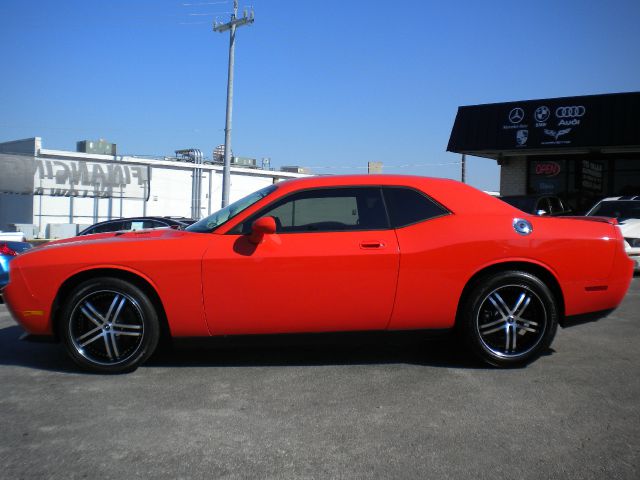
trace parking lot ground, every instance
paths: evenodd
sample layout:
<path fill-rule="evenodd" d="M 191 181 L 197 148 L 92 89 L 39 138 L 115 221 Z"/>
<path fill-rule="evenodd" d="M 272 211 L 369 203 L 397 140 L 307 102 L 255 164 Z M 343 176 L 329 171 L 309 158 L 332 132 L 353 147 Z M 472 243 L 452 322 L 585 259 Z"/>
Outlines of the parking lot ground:
<path fill-rule="evenodd" d="M 263 347 L 229 345 L 181 347 L 155 357 L 132 374 L 113 376 L 80 373 L 58 345 L 19 342 L 22 331 L 0 305 L 0 479 L 30 478 L 402 478 L 635 479 L 640 478 L 640 281 L 636 277 L 622 307 L 603 320 L 559 330 L 551 352 L 524 369 L 498 370 L 479 365 L 448 338 L 403 342 L 380 340 Z"/>

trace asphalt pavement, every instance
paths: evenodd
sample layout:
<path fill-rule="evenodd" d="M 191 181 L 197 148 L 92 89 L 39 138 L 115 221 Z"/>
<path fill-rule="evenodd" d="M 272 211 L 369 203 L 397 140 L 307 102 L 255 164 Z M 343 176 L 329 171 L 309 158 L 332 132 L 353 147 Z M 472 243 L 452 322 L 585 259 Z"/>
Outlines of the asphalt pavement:
<path fill-rule="evenodd" d="M 214 478 L 235 479 L 254 478 L 435 479 L 462 478 L 485 479 L 638 479 L 640 474 L 640 278 L 635 278 L 623 305 L 606 319 L 559 330 L 552 351 L 524 369 L 499 370 L 479 365 L 450 338 L 401 340 L 351 338 L 300 345 L 187 345 L 157 355 L 134 373 L 112 377 L 79 372 L 59 345 L 19 342 L 22 331 L 10 318 L 4 305 L 0 306 L 0 478 L 115 478 Z"/>

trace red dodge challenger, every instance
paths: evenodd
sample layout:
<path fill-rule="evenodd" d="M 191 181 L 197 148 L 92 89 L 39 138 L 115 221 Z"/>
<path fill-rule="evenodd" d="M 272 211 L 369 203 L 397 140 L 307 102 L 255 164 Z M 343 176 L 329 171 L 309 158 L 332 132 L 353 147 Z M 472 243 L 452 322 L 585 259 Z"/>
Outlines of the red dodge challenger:
<path fill-rule="evenodd" d="M 267 186 L 183 230 L 162 229 L 98 234 L 52 242 L 19 256 L 11 263 L 10 280 L 3 293 L 13 317 L 32 335 L 52 335 L 61 340 L 72 359 L 84 368 L 101 372 L 133 371 L 153 353 L 161 335 L 180 337 L 322 332 L 449 329 L 456 328 L 473 353 L 494 366 L 522 365 L 534 360 L 550 346 L 559 325 L 575 316 L 611 310 L 620 304 L 631 282 L 633 265 L 624 250 L 623 237 L 612 218 L 549 218 L 529 215 L 465 184 L 450 180 L 407 176 L 372 175 L 312 177 Z"/>

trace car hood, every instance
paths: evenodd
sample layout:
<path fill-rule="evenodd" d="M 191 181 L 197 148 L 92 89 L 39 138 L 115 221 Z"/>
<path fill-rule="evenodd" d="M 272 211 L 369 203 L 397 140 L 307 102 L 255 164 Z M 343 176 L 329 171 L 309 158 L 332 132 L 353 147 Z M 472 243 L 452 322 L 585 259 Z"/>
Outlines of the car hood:
<path fill-rule="evenodd" d="M 93 234 L 67 238 L 52 241 L 43 245 L 41 248 L 46 249 L 51 248 L 80 245 L 112 243 L 125 243 L 135 241 L 170 239 L 182 237 L 186 235 L 193 235 L 193 233 L 169 228 L 159 228 L 157 229 L 145 229 L 133 231 L 110 232 Z"/>

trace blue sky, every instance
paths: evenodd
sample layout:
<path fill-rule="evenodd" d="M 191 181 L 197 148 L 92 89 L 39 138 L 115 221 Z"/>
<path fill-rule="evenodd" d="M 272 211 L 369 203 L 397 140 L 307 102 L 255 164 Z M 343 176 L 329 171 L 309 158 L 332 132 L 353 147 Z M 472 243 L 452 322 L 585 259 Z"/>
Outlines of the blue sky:
<path fill-rule="evenodd" d="M 459 155 L 444 152 L 458 105 L 640 90 L 640 0 L 514 2 L 510 1 L 322 1 L 248 0 L 239 6 L 254 5 L 256 24 L 239 30 L 236 45 L 233 151 L 237 156 L 271 157 L 273 166 L 297 164 L 313 167 L 317 173 L 365 173 L 367 161 L 383 161 L 386 173 L 402 173 L 459 178 Z M 0 0 L 0 141 L 41 135 L 45 148 L 74 149 L 76 140 L 102 138 L 117 143 L 120 154 L 169 154 L 180 148 L 201 148 L 209 157 L 213 148 L 224 141 L 228 34 L 213 33 L 210 24 L 216 18 L 227 21 L 232 0 Z M 498 167 L 489 159 L 469 159 L 469 182 L 481 189 L 498 189 Z"/>

